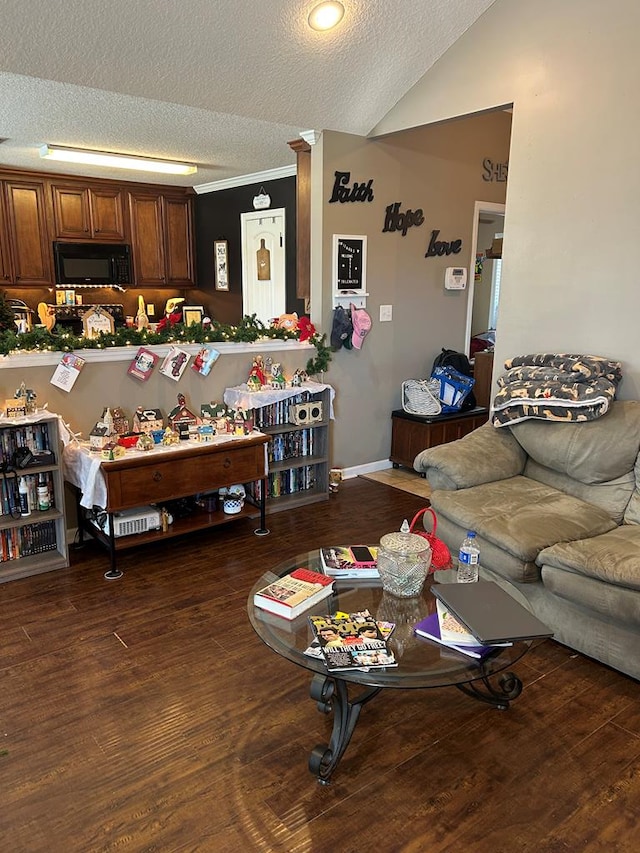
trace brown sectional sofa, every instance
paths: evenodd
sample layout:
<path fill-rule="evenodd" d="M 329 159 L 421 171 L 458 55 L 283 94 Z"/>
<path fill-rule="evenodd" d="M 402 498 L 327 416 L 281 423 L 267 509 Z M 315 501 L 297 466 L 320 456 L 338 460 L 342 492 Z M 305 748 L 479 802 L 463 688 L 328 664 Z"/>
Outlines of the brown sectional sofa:
<path fill-rule="evenodd" d="M 421 451 L 414 461 L 414 469 L 424 473 L 433 489 L 431 503 L 438 516 L 438 533 L 455 553 L 468 530 L 476 530 L 482 564 L 490 573 L 511 580 L 527 598 L 534 612 L 554 630 L 554 639 L 640 680 L 640 401 L 614 401 L 606 415 L 589 422 L 560 422 L 530 420 L 498 429 L 488 423 L 455 442 Z"/>

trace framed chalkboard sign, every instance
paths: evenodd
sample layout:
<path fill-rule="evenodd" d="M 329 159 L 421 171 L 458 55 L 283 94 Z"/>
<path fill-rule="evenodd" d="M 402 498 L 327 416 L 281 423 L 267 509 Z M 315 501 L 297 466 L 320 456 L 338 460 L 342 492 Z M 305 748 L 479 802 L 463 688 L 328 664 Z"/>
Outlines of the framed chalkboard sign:
<path fill-rule="evenodd" d="M 367 237 L 355 235 L 333 235 L 333 289 L 335 295 L 364 294 L 366 290 L 366 267 Z"/>

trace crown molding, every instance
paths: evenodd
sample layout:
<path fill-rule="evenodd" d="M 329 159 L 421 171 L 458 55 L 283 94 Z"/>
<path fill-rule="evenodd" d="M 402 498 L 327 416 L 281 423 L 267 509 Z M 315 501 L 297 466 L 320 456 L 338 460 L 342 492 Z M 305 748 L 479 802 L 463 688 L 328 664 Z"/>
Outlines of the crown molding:
<path fill-rule="evenodd" d="M 292 165 L 236 177 L 194 186 L 193 188 L 197 194 L 202 194 L 224 190 L 254 184 L 259 184 L 268 181 L 293 176 L 297 173 L 296 165 Z"/>
<path fill-rule="evenodd" d="M 301 131 L 299 135 L 303 139 L 310 145 L 312 146 L 316 144 L 320 138 L 322 133 L 321 131 L 311 130 Z"/>

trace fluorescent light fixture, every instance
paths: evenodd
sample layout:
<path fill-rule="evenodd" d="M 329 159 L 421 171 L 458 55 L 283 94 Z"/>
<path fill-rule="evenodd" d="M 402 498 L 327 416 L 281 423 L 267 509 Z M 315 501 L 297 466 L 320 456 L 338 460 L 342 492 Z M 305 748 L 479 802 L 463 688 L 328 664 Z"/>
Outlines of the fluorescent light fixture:
<path fill-rule="evenodd" d="M 197 167 L 192 164 L 150 159 L 141 157 L 89 150 L 64 147 L 45 144 L 40 148 L 40 157 L 54 160 L 80 164 L 137 170 L 177 175 L 185 175 L 197 173 Z"/>
<path fill-rule="evenodd" d="M 310 13 L 308 19 L 309 26 L 314 30 L 323 31 L 331 29 L 341 21 L 344 15 L 345 10 L 343 4 L 334 0 L 328 0 L 314 7 Z"/>

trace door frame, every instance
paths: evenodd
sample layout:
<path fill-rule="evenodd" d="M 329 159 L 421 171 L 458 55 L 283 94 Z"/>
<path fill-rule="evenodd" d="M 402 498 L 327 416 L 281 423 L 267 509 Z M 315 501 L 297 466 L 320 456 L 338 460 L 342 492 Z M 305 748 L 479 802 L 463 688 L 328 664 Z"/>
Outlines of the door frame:
<path fill-rule="evenodd" d="M 282 238 L 283 260 L 282 264 L 283 272 L 284 304 L 284 311 L 286 311 L 287 298 L 286 283 L 286 253 L 287 249 L 286 242 L 286 207 L 280 208 L 269 208 L 262 210 L 258 210 L 248 211 L 240 214 L 241 226 L 241 255 L 243 315 L 245 314 L 244 308 L 246 288 L 248 287 L 248 282 L 249 276 L 248 267 L 250 260 L 247 244 L 247 222 L 252 220 L 282 217 Z"/>
<path fill-rule="evenodd" d="M 464 351 L 468 357 L 470 354 L 470 344 L 473 310 L 473 303 L 475 288 L 475 264 L 478 240 L 478 229 L 480 216 L 484 213 L 497 213 L 506 216 L 506 205 L 503 203 L 498 203 L 479 201 L 475 201 L 474 207 L 468 281 L 467 292 L 467 306 L 465 332 L 464 347 Z"/>

